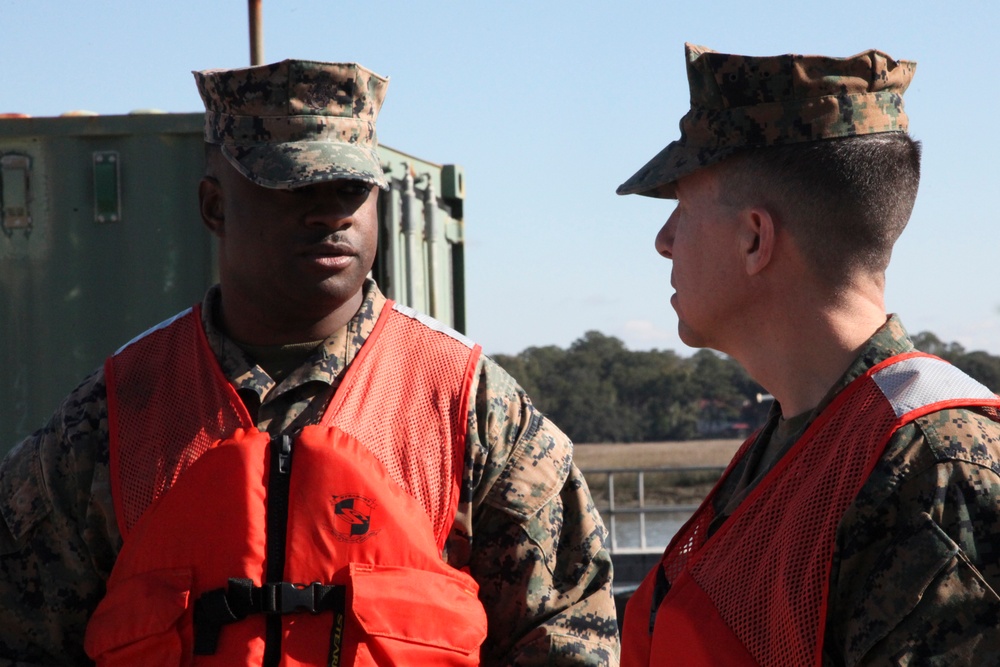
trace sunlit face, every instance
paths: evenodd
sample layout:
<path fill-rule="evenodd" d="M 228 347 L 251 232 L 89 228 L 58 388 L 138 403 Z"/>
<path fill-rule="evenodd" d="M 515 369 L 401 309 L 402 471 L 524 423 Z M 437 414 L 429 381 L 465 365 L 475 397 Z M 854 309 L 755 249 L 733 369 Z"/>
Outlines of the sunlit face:
<path fill-rule="evenodd" d="M 740 277 L 743 268 L 738 236 L 737 209 L 719 202 L 719 182 L 713 167 L 707 167 L 680 179 L 676 185 L 677 206 L 657 235 L 655 245 L 660 254 L 672 260 L 671 284 L 675 291 L 670 300 L 679 320 L 679 336 L 685 344 L 694 347 L 710 347 L 726 352 L 728 339 L 739 331 L 733 331 L 734 315 L 742 309 L 741 300 L 745 298 Z"/>
<path fill-rule="evenodd" d="M 377 246 L 377 188 L 361 181 L 344 179 L 287 190 L 264 188 L 251 182 L 232 169 L 220 169 L 218 180 L 221 193 L 222 218 L 215 232 L 219 239 L 221 280 L 225 307 L 246 307 L 278 322 L 306 322 L 320 319 L 338 308 L 356 308 L 360 303 L 363 282 L 372 265 Z"/>

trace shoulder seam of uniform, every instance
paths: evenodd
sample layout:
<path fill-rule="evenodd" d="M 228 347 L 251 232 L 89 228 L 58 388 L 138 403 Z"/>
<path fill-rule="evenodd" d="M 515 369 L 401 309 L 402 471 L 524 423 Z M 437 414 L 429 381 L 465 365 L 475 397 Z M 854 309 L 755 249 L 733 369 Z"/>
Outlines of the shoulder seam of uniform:
<path fill-rule="evenodd" d="M 928 468 L 944 464 L 951 464 L 958 463 L 971 465 L 991 471 L 1000 476 L 1000 472 L 986 461 L 980 461 L 971 457 L 969 448 L 963 445 L 960 453 L 947 453 L 950 442 L 943 437 L 940 426 L 931 421 L 936 416 L 943 412 L 959 412 L 969 414 L 965 423 L 969 425 L 975 424 L 979 419 L 995 424 L 990 418 L 978 412 L 972 407 L 959 406 L 946 408 L 919 417 L 913 421 L 913 426 L 917 429 L 924 439 L 932 457 L 932 462 Z M 977 435 L 974 440 L 979 444 L 985 444 Z"/>

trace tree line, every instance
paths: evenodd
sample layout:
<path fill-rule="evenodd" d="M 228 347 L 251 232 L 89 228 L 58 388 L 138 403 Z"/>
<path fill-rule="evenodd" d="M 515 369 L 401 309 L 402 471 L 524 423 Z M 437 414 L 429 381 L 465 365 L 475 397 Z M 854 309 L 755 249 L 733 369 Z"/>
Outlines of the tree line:
<path fill-rule="evenodd" d="M 734 359 L 704 348 L 685 358 L 670 350 L 631 351 L 620 339 L 590 330 L 566 349 L 555 346 L 530 347 L 515 355 L 497 354 L 493 358 L 519 381 L 538 408 L 578 443 L 623 442 L 645 442 L 745 436 L 762 424 L 770 407 L 770 398 Z M 958 343 L 944 343 L 932 333 L 922 332 L 912 338 L 917 349 L 942 357 L 993 390 L 1000 390 L 1000 358 L 981 351 L 967 351 Z"/>

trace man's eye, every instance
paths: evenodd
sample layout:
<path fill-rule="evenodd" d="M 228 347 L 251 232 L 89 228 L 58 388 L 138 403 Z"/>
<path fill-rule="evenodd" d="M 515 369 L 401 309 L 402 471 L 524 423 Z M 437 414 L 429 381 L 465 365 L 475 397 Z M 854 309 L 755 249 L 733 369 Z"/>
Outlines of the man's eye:
<path fill-rule="evenodd" d="M 354 183 L 345 184 L 340 190 L 343 195 L 350 197 L 357 197 L 366 196 L 371 191 L 372 185 L 362 182 L 352 182 Z"/>

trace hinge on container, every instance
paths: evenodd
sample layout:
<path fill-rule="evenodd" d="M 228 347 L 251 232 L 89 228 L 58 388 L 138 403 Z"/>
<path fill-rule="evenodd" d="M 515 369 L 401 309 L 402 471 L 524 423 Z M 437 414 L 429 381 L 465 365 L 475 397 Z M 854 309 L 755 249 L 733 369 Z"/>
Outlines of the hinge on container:
<path fill-rule="evenodd" d="M 442 198 L 450 209 L 452 218 L 459 219 L 464 218 L 465 180 L 464 169 L 459 165 L 443 165 L 440 173 Z"/>
<path fill-rule="evenodd" d="M 10 236 L 14 230 L 23 230 L 29 233 L 32 227 L 32 219 L 30 214 L 29 205 L 31 194 L 29 177 L 31 165 L 31 160 L 29 156 L 16 154 L 8 154 L 0 157 L 0 224 L 5 235 Z"/>
<path fill-rule="evenodd" d="M 96 223 L 103 223 L 118 222 L 121 218 L 120 177 L 120 161 L 118 151 L 98 151 L 93 153 L 94 197 L 94 218 Z"/>

